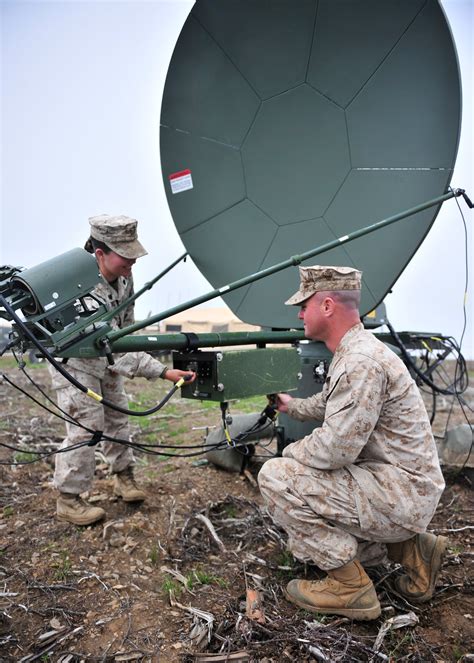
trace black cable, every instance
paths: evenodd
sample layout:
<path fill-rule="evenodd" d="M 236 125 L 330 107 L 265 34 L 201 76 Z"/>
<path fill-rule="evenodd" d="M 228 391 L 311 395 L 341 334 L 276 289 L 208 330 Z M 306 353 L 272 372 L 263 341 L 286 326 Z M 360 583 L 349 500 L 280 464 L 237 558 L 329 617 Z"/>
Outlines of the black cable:
<path fill-rule="evenodd" d="M 167 457 L 193 457 L 206 454 L 210 450 L 229 450 L 227 440 L 223 440 L 216 443 L 210 444 L 189 445 L 185 446 L 177 445 L 145 445 L 138 443 L 134 443 L 128 440 L 122 440 L 100 435 L 101 439 L 110 439 L 110 440 L 146 454 Z M 8 461 L 0 462 L 0 465 L 17 465 L 30 464 L 36 462 L 40 462 L 44 458 L 59 453 L 66 453 L 73 450 L 96 443 L 92 438 L 61 449 L 43 452 L 39 451 L 26 449 L 0 442 L 0 446 L 17 452 L 37 455 L 40 457 L 26 461 Z M 170 453 L 162 450 L 165 449 L 200 449 L 191 453 Z M 232 448 L 243 455 L 248 455 L 247 453 L 242 454 L 241 447 L 244 446 L 241 442 Z"/>
<path fill-rule="evenodd" d="M 39 462 L 46 456 L 60 453 L 64 453 L 77 448 L 88 445 L 88 441 L 81 443 L 74 447 L 69 447 L 49 452 L 29 452 L 22 449 L 18 449 L 19 452 L 24 453 L 31 453 L 38 454 L 42 453 L 43 457 L 27 461 L 0 461 L 0 465 L 8 465 L 10 466 L 28 464 Z M 152 455 L 170 457 L 192 457 L 205 454 L 207 451 L 199 451 L 192 453 L 181 454 L 147 450 L 143 452 Z M 134 444 L 126 444 L 131 448 L 137 450 L 133 445 Z M 5 446 L 8 448 L 14 448 L 2 443 L 0 446 Z"/>
<path fill-rule="evenodd" d="M 75 420 L 70 420 L 53 411 L 44 404 L 39 401 L 33 396 L 28 392 L 18 385 L 9 379 L 6 374 L 1 374 L 3 378 L 6 382 L 32 400 L 33 402 L 41 407 L 51 414 L 64 421 L 67 423 L 71 423 L 77 425 L 81 427 L 88 432 L 93 432 Z"/>
<path fill-rule="evenodd" d="M 265 409 L 260 416 L 259 420 L 246 431 L 241 432 L 235 437 L 230 440 L 232 444 L 229 446 L 229 440 L 225 438 L 217 442 L 211 444 L 187 445 L 189 446 L 179 445 L 160 445 L 160 448 L 168 448 L 183 449 L 198 448 L 202 449 L 201 454 L 207 453 L 208 450 L 226 451 L 230 448 L 234 449 L 239 453 L 243 455 L 249 455 L 244 453 L 242 454 L 241 447 L 246 446 L 244 442 L 250 435 L 263 432 L 275 423 L 271 420 L 264 425 L 261 424 Z M 168 455 L 163 454 L 158 451 L 155 452 L 150 450 L 155 448 L 155 445 L 150 445 L 139 443 L 130 443 L 131 448 L 135 450 L 158 455 Z M 199 455 L 199 453 L 193 454 L 173 454 L 177 456 L 187 457 L 189 455 Z M 268 418 L 265 415 L 265 420 Z M 259 444 L 258 441 L 254 443 Z"/>
<path fill-rule="evenodd" d="M 465 281 L 463 303 L 463 327 L 459 344 L 459 352 L 461 352 L 462 345 L 467 326 L 467 319 L 466 304 L 469 282 L 469 268 L 468 245 L 468 237 L 466 221 L 462 210 L 456 196 L 455 198 L 462 221 L 464 232 L 464 248 L 465 270 Z M 464 406 L 467 405 L 459 394 L 458 401 L 462 412 L 470 428 L 471 434 L 471 444 L 465 460 L 458 472 L 462 472 L 466 465 L 472 453 L 474 442 L 474 432 L 473 427 L 465 411 Z M 466 195 L 465 194 L 464 198 L 469 207 L 473 207 Z M 456 375 L 457 365 L 456 364 L 455 373 L 455 379 Z M 451 193 L 454 190 L 450 187 Z"/>
<path fill-rule="evenodd" d="M 183 377 L 177 382 L 163 399 L 154 407 L 144 411 L 136 411 L 127 409 L 117 405 L 97 394 L 82 384 L 72 375 L 66 371 L 62 365 L 58 363 L 51 353 L 39 342 L 20 318 L 2 295 L 0 295 L 0 303 L 20 328 L 25 335 L 54 367 L 61 375 L 83 393 L 109 408 L 130 416 L 147 416 L 156 412 L 162 408 L 187 379 Z"/>
<path fill-rule="evenodd" d="M 17 345 L 19 340 L 17 338 L 6 345 L 0 352 L 0 357 L 4 355 L 3 354 L 10 350 Z"/>
<path fill-rule="evenodd" d="M 409 354 L 401 339 L 388 320 L 386 323 L 395 342 L 399 348 L 406 363 L 420 379 L 423 383 L 428 385 L 432 389 L 433 395 L 437 394 L 441 394 L 455 398 L 458 402 L 462 412 L 469 426 L 473 436 L 470 447 L 463 464 L 457 471 L 458 475 L 464 469 L 471 455 L 474 444 L 473 426 L 471 424 L 464 408 L 467 407 L 472 410 L 462 397 L 462 393 L 467 389 L 469 383 L 469 379 L 466 361 L 461 352 L 461 346 L 451 337 L 444 337 L 436 339 L 447 343 L 456 354 L 455 373 L 453 382 L 444 389 L 438 386 L 420 370 Z M 464 316 L 465 321 L 461 338 L 461 343 L 465 332 L 466 320 Z M 431 424 L 434 418 L 433 415 L 430 421 Z M 447 429 L 447 423 L 445 429 L 445 436 Z"/>
<path fill-rule="evenodd" d="M 94 431 L 91 439 L 82 441 L 61 449 L 50 451 L 40 451 L 22 448 L 6 443 L 0 442 L 0 446 L 17 452 L 36 455 L 41 457 L 27 461 L 10 461 L 0 462 L 0 465 L 15 465 L 28 464 L 41 461 L 45 457 L 58 453 L 64 453 L 78 449 L 87 446 L 92 446 L 98 443 L 101 439 L 105 439 L 144 453 L 151 455 L 160 455 L 170 457 L 191 457 L 205 454 L 210 449 L 221 450 L 228 449 L 227 441 L 223 440 L 216 443 L 208 444 L 186 445 L 146 445 L 103 435 L 101 431 Z M 174 449 L 178 450 L 187 449 L 198 449 L 200 450 L 189 454 L 169 453 L 162 451 L 164 449 Z"/>
<path fill-rule="evenodd" d="M 114 437 L 102 434 L 102 439 L 128 446 L 132 445 L 137 449 L 142 450 L 146 453 L 147 449 L 157 447 L 161 448 L 180 449 L 196 449 L 207 448 L 211 449 L 217 446 L 228 446 L 227 440 L 223 440 L 216 443 L 209 444 L 183 445 L 150 445 L 139 443 L 134 443 L 129 440 Z M 92 435 L 94 435 L 96 431 L 85 426 L 74 419 L 69 420 L 50 409 L 21 387 L 15 383 L 6 375 L 2 375 L 6 382 L 51 414 L 68 423 L 76 425 Z M 255 425 L 235 438 L 235 442 L 238 443 L 253 433 L 265 431 L 269 424 L 260 429 L 256 429 Z M 0 442 L 0 446 L 5 446 L 9 448 L 27 453 L 43 453 L 16 447 L 12 447 Z M 36 388 L 40 390 L 51 403 L 51 400 L 32 379 L 25 370 L 24 373 Z M 77 444 L 84 446 L 90 442 L 86 441 Z"/>
<path fill-rule="evenodd" d="M 48 411 L 67 422 L 83 428 L 89 432 L 93 432 L 82 424 L 65 410 L 60 407 L 44 390 L 38 383 L 36 383 L 26 370 L 24 362 L 18 359 L 15 352 L 13 350 L 13 355 L 17 362 L 19 368 L 28 380 L 41 394 L 41 395 L 67 418 L 59 417 L 56 412 L 51 411 L 45 406 L 39 402 L 38 403 Z"/>
<path fill-rule="evenodd" d="M 221 450 L 229 450 L 229 441 L 225 438 L 220 441 L 208 444 L 202 443 L 198 445 L 160 445 L 160 447 L 165 448 L 186 449 L 197 448 Z M 273 421 L 258 429 L 251 428 L 241 433 L 234 438 L 231 438 L 235 444 L 230 447 L 234 449 L 240 446 L 245 446 L 244 440 L 252 434 L 263 432 L 272 425 Z M 156 445 L 151 445 L 140 443 L 132 443 L 137 450 L 142 450 L 146 453 L 148 449 L 156 447 Z"/>
<path fill-rule="evenodd" d="M 67 416 L 65 417 L 52 410 L 38 400 L 32 395 L 21 387 L 12 381 L 7 375 L 3 374 L 2 375 L 6 382 L 32 400 L 33 402 L 41 407 L 54 416 L 72 425 L 75 425 L 94 436 L 95 431 L 79 422 L 79 421 L 70 415 L 52 400 L 49 396 L 31 377 L 24 368 L 20 366 L 20 369 L 34 387 L 51 403 L 63 414 Z M 126 445 L 131 441 L 120 438 L 116 438 L 103 434 L 101 439 Z M 183 448 L 183 447 L 175 445 L 166 445 L 172 448 Z M 201 445 L 195 445 L 188 448 L 196 448 Z M 32 451 L 29 453 L 36 453 Z M 15 353 L 14 355 L 17 360 Z"/>
<path fill-rule="evenodd" d="M 191 454 L 191 456 L 205 454 L 209 450 L 214 449 L 219 450 L 228 448 L 227 444 L 225 440 L 216 443 L 208 444 L 186 445 L 144 445 L 126 440 L 111 438 L 102 435 L 101 431 L 94 431 L 99 434 L 95 441 L 93 432 L 91 440 L 84 440 L 73 445 L 56 450 L 50 451 L 39 451 L 15 446 L 4 442 L 0 442 L 0 446 L 18 452 L 28 454 L 32 454 L 42 457 L 29 461 L 10 461 L 0 462 L 0 465 L 7 465 L 26 464 L 40 461 L 43 458 L 58 453 L 63 453 L 87 446 L 92 446 L 98 443 L 102 439 L 106 439 L 128 447 L 137 451 L 152 455 L 185 456 L 185 454 L 167 453 L 160 451 L 162 449 L 174 449 L 178 450 L 185 449 L 199 449 L 199 452 Z"/>
<path fill-rule="evenodd" d="M 7 465 L 11 466 L 15 465 L 32 464 L 30 463 L 40 462 L 43 458 L 60 453 L 64 453 L 78 449 L 91 444 L 91 440 L 85 440 L 70 446 L 60 449 L 49 451 L 43 451 L 31 450 L 13 446 L 6 443 L 0 443 L 0 446 L 20 453 L 33 454 L 41 457 L 26 461 L 0 461 L 0 465 Z"/>
<path fill-rule="evenodd" d="M 463 392 L 467 387 L 467 381 L 461 392 L 461 390 L 456 390 L 456 383 L 454 383 L 447 389 L 442 389 L 437 385 L 420 370 L 409 354 L 402 340 L 389 321 L 387 319 L 385 324 L 386 324 L 394 341 L 400 350 L 405 362 L 414 372 L 420 379 L 421 381 L 440 394 L 452 396 Z M 465 364 L 464 357 L 461 361 Z M 454 391 L 450 388 L 454 386 Z M 458 354 L 460 358 L 462 355 Z"/>
<path fill-rule="evenodd" d="M 50 409 L 21 387 L 13 382 L 7 375 L 2 374 L 6 382 L 49 412 L 67 423 L 77 425 L 90 434 L 92 438 L 58 450 L 50 451 L 37 451 L 14 446 L 6 443 L 0 443 L 0 446 L 22 453 L 33 454 L 40 457 L 26 461 L 20 461 L 0 462 L 0 465 L 21 465 L 39 462 L 45 457 L 58 453 L 64 453 L 97 443 L 102 439 L 124 445 L 135 450 L 152 455 L 159 455 L 169 457 L 192 457 L 205 454 L 209 450 L 225 450 L 229 448 L 228 441 L 224 439 L 216 443 L 192 445 L 147 445 L 105 435 L 101 431 L 98 437 L 97 432 L 81 424 L 76 419 L 69 420 Z M 249 435 L 265 431 L 273 423 L 271 416 L 269 423 L 262 425 L 267 419 L 265 408 L 255 424 L 232 440 L 235 448 L 244 446 L 244 441 Z M 163 452 L 163 449 L 199 449 L 199 451 L 189 454 Z M 50 398 L 21 366 L 22 371 L 34 386 L 51 402 Z M 58 407 L 60 411 L 65 412 Z"/>

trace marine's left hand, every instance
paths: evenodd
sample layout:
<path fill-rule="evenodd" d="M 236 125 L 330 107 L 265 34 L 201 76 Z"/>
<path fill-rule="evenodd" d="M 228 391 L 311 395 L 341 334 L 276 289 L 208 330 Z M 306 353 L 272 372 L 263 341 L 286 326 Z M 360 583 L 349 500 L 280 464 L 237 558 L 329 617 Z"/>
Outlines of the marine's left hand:
<path fill-rule="evenodd" d="M 169 368 L 166 372 L 164 379 L 168 380 L 174 383 L 178 382 L 182 378 L 186 378 L 186 383 L 188 384 L 193 383 L 196 377 L 196 373 L 189 371 L 185 371 L 178 369 L 173 369 Z"/>

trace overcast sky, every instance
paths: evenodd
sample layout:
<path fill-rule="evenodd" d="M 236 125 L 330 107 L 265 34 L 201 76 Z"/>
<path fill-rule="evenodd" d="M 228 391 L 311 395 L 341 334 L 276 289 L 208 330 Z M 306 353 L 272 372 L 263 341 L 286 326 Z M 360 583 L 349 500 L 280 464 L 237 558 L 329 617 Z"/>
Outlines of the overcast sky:
<path fill-rule="evenodd" d="M 88 234 L 87 217 L 102 213 L 125 213 L 140 220 L 140 236 L 150 255 L 140 260 L 135 267 L 135 279 L 138 287 L 185 251 L 170 217 L 162 184 L 159 153 L 159 124 L 161 97 L 168 65 L 178 34 L 193 4 L 191 0 L 152 0 L 147 2 L 83 1 L 5 0 L 1 2 L 1 130 L 2 150 L 1 175 L 1 225 L 0 264 L 32 266 L 76 246 L 82 246 Z M 465 274 L 465 247 L 464 230 L 455 200 L 445 202 L 428 236 L 386 300 L 389 317 L 397 329 L 437 332 L 451 335 L 459 340 L 463 325 L 463 305 Z M 442 0 L 453 33 L 460 62 L 463 87 L 463 123 L 459 153 L 451 186 L 465 188 L 474 200 L 472 104 L 474 0 Z M 177 269 L 137 303 L 137 317 L 146 317 L 212 289 L 190 263 Z M 463 345 L 467 357 L 474 357 L 472 288 L 473 272 L 467 304 L 468 326 Z M 472 267 L 472 213 L 460 202 L 468 226 L 469 258 Z"/>

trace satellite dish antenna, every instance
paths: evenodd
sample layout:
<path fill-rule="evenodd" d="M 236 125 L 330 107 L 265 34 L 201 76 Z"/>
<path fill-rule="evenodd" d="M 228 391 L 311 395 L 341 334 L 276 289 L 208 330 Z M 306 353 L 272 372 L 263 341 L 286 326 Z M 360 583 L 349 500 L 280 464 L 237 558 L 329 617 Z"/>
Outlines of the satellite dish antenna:
<path fill-rule="evenodd" d="M 185 247 L 204 276 L 216 288 L 446 193 L 450 181 L 458 147 L 461 110 L 460 78 L 453 38 L 438 0 L 252 0 L 197 0 L 179 36 L 167 74 L 161 114 L 161 155 L 164 183 L 172 216 Z M 363 271 L 361 315 L 369 312 L 383 300 L 424 239 L 439 210 L 439 205 L 316 257 L 319 264 L 352 265 Z M 295 328 L 295 311 L 282 303 L 298 288 L 298 271 L 291 268 L 223 296 L 230 309 L 245 322 L 275 328 Z"/>

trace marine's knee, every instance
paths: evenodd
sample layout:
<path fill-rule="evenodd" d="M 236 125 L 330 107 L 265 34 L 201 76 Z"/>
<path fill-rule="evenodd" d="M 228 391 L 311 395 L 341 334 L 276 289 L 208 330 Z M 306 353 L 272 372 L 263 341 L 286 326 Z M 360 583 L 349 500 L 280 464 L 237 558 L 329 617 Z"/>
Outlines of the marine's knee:
<path fill-rule="evenodd" d="M 261 492 L 265 497 L 265 493 L 283 493 L 288 487 L 292 487 L 298 474 L 298 463 L 292 459 L 279 457 L 270 459 L 263 464 L 258 476 L 258 481 Z"/>
<path fill-rule="evenodd" d="M 281 469 L 280 464 L 281 458 L 273 458 L 266 461 L 263 465 L 260 470 L 257 478 L 259 486 L 261 490 L 268 486 L 268 484 L 279 478 Z"/>

